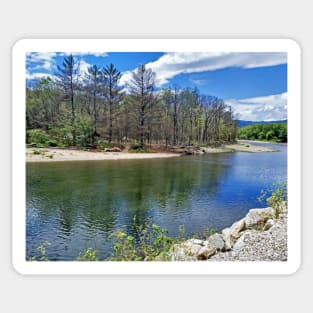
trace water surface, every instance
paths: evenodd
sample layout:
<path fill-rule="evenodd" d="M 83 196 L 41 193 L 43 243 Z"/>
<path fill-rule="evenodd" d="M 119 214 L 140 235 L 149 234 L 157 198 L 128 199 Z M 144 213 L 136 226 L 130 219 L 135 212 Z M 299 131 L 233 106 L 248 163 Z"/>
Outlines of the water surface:
<path fill-rule="evenodd" d="M 229 153 L 159 159 L 99 161 L 56 162 L 46 163 L 27 163 L 26 240 L 26 258 L 39 255 L 38 246 L 48 240 L 51 244 L 47 249 L 47 257 L 51 260 L 73 260 L 79 253 L 90 247 L 96 248 L 99 259 L 106 259 L 112 252 L 113 241 L 112 233 L 124 227 L 131 234 L 133 218 L 140 224 L 150 220 L 154 223 L 168 229 L 170 236 L 179 235 L 179 226 L 184 224 L 187 235 L 203 232 L 211 228 L 221 230 L 244 216 L 250 208 L 266 206 L 258 202 L 261 190 L 285 179 L 287 175 L 287 145 L 271 145 L 281 151 L 270 153 Z"/>

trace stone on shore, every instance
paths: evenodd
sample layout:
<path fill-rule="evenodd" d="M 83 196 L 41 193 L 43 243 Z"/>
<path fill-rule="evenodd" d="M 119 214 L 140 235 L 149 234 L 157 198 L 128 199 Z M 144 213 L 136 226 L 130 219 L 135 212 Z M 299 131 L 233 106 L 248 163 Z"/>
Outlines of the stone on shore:
<path fill-rule="evenodd" d="M 217 248 L 211 244 L 207 241 L 205 241 L 197 239 L 189 239 L 189 240 L 173 246 L 171 254 L 171 260 L 174 261 L 187 261 L 206 260 L 217 252 Z"/>
<path fill-rule="evenodd" d="M 216 233 L 212 235 L 207 240 L 209 244 L 215 247 L 217 251 L 224 251 L 225 249 L 225 241 L 223 240 L 223 236 L 220 234 Z"/>
<path fill-rule="evenodd" d="M 197 259 L 200 260 L 206 260 L 210 257 L 216 253 L 216 247 L 212 245 L 209 244 L 205 246 L 201 247 L 197 254 Z"/>
<path fill-rule="evenodd" d="M 224 229 L 222 232 L 223 239 L 225 243 L 225 250 L 230 250 L 233 246 L 237 239 L 241 236 L 241 232 L 245 229 L 245 218 L 242 219 L 236 222 L 229 228 Z"/>
<path fill-rule="evenodd" d="M 252 229 L 260 225 L 264 225 L 268 219 L 274 219 L 275 217 L 275 211 L 273 208 L 269 207 L 268 208 L 260 209 L 251 209 L 248 213 L 245 218 L 245 223 L 246 229 Z"/>
<path fill-rule="evenodd" d="M 279 219 L 275 219 L 275 212 L 273 208 L 257 209 L 253 209 L 249 211 L 246 217 L 234 223 L 231 227 L 223 229 L 221 234 L 217 233 L 210 235 L 206 241 L 193 238 L 173 246 L 167 256 L 167 260 L 178 261 L 201 261 L 205 260 L 212 261 L 286 261 L 288 256 L 287 241 L 287 204 L 280 215 Z"/>

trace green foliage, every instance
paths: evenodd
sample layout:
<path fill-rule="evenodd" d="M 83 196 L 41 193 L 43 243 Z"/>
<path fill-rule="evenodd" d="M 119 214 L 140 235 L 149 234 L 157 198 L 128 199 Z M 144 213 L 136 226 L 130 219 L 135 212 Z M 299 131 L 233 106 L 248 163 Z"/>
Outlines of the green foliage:
<path fill-rule="evenodd" d="M 136 237 L 129 235 L 124 231 L 119 231 L 114 234 L 116 241 L 114 245 L 114 251 L 110 259 L 112 261 L 143 261 L 141 260 L 149 261 L 154 260 L 160 253 L 164 253 L 168 252 L 173 243 L 173 239 L 167 236 L 167 230 L 163 229 L 159 226 L 154 224 L 148 223 L 144 226 L 140 225 L 137 225 L 136 219 L 134 216 L 133 223 L 133 227 Z"/>
<path fill-rule="evenodd" d="M 32 129 L 27 131 L 27 135 L 28 143 L 35 143 L 39 145 L 45 145 L 46 143 L 50 138 L 48 134 L 44 131 L 40 129 Z"/>
<path fill-rule="evenodd" d="M 252 140 L 269 141 L 286 143 L 287 141 L 287 124 L 285 123 L 278 123 L 276 124 L 258 124 L 246 126 L 239 129 L 238 134 L 238 138 L 241 139 Z"/>
<path fill-rule="evenodd" d="M 110 143 L 109 141 L 101 139 L 98 139 L 96 143 L 97 148 L 104 150 L 104 149 L 109 148 L 117 147 L 121 149 L 122 150 L 126 149 L 124 148 L 126 147 L 122 144 L 117 142 L 112 142 Z"/>
<path fill-rule="evenodd" d="M 128 152 L 137 153 L 147 153 L 148 151 L 147 147 L 143 145 L 143 146 L 139 144 L 132 144 L 128 151 Z"/>
<path fill-rule="evenodd" d="M 261 192 L 261 196 L 257 199 L 262 203 L 265 199 L 267 203 L 267 204 L 274 209 L 275 213 L 275 218 L 278 219 L 281 213 L 283 206 L 288 206 L 287 180 L 286 182 L 285 180 L 284 182 L 272 185 L 274 186 L 268 189 L 269 190 L 263 191 Z"/>
<path fill-rule="evenodd" d="M 46 247 L 51 245 L 51 243 L 47 241 L 44 242 L 44 243 L 37 248 L 40 252 L 39 261 L 49 261 L 46 255 Z M 37 258 L 33 257 L 29 260 L 31 261 L 35 261 L 36 259 Z"/>
<path fill-rule="evenodd" d="M 75 124 L 74 125 L 75 131 L 77 138 L 77 144 L 81 146 L 85 146 L 92 143 L 93 123 L 91 117 L 80 115 L 78 115 L 75 120 Z"/>
<path fill-rule="evenodd" d="M 93 248 L 89 248 L 84 252 L 86 253 L 82 253 L 80 252 L 78 257 L 74 260 L 77 261 L 98 261 L 97 257 L 96 256 L 97 251 L 92 249 Z"/>

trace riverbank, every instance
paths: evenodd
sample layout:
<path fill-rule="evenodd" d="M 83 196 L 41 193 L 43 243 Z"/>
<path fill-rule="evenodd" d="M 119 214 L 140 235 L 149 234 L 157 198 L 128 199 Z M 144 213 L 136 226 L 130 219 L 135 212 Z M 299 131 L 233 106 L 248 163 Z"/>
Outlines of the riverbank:
<path fill-rule="evenodd" d="M 238 142 L 234 144 L 230 144 L 222 145 L 218 147 L 202 147 L 199 149 L 192 149 L 189 154 L 203 154 L 218 153 L 222 153 L 243 152 L 253 153 L 266 152 L 277 152 L 278 150 L 268 146 L 263 146 L 252 144 L 251 142 L 243 141 L 238 141 Z M 187 149 L 187 153 L 188 155 L 188 151 Z"/>
<path fill-rule="evenodd" d="M 79 150 L 69 149 L 40 148 L 26 148 L 26 162 L 43 162 L 66 161 L 73 161 L 96 160 L 108 160 L 141 159 L 160 158 L 164 158 L 177 157 L 181 154 L 173 153 L 140 153 L 118 152 L 95 152 Z"/>
<path fill-rule="evenodd" d="M 30 148 L 26 148 L 26 162 L 42 162 L 65 161 L 101 160 L 118 160 L 141 159 L 164 158 L 176 157 L 187 154 L 208 154 L 221 153 L 244 152 L 256 153 L 259 152 L 274 152 L 278 150 L 265 146 L 260 146 L 245 142 L 238 141 L 236 144 L 223 145 L 219 147 L 202 147 L 198 148 L 193 146 L 187 147 L 177 147 L 173 148 L 168 151 L 159 151 L 152 153 L 132 153 L 124 151 L 120 152 L 87 151 L 76 149 L 50 148 L 40 148 L 34 147 Z"/>
<path fill-rule="evenodd" d="M 250 142 L 240 140 L 235 144 L 223 145 L 219 147 L 196 147 L 192 146 L 167 148 L 169 150 L 162 150 L 162 146 L 155 146 L 154 148 L 155 152 L 151 153 L 132 153 L 125 151 L 118 152 L 102 151 L 88 151 L 76 149 L 56 148 L 40 148 L 34 147 L 30 148 L 26 148 L 26 162 L 76 161 L 101 160 L 123 160 L 144 159 L 167 158 L 177 157 L 182 155 L 195 154 L 229 153 L 236 152 L 248 152 L 252 153 L 263 152 L 276 152 L 277 150 L 267 146 L 263 146 L 255 145 Z"/>
<path fill-rule="evenodd" d="M 270 207 L 262 209 L 251 209 L 244 218 L 234 223 L 231 227 L 223 229 L 221 233 L 216 233 L 208 237 L 207 240 L 190 239 L 178 244 L 174 245 L 168 253 L 159 256 L 156 260 L 163 261 L 256 261 L 287 261 L 288 256 L 287 239 L 287 205 L 282 205 L 280 214 L 277 219 L 274 209 Z"/>

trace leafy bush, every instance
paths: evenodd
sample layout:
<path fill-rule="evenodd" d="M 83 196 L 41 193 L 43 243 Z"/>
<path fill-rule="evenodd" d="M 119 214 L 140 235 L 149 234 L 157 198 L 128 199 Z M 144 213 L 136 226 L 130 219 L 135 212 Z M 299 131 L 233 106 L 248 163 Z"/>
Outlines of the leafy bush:
<path fill-rule="evenodd" d="M 78 257 L 74 260 L 77 261 L 98 261 L 97 257 L 96 256 L 97 251 L 92 249 L 93 248 L 88 248 L 84 254 L 83 254 L 80 252 Z"/>
<path fill-rule="evenodd" d="M 40 255 L 38 259 L 37 258 L 33 256 L 28 259 L 28 261 L 32 261 L 30 262 L 37 261 L 49 261 L 46 255 L 46 247 L 51 245 L 51 243 L 47 241 L 44 242 L 44 243 L 37 248 L 40 252 Z"/>
<path fill-rule="evenodd" d="M 167 230 L 163 229 L 159 226 L 148 222 L 145 226 L 137 225 L 135 216 L 133 222 L 133 227 L 136 238 L 134 236 L 128 235 L 123 231 L 119 231 L 115 233 L 116 242 L 114 245 L 114 251 L 110 259 L 112 261 L 150 261 L 152 260 L 161 253 L 165 253 L 169 250 L 173 243 L 173 239 L 167 236 Z"/>
<path fill-rule="evenodd" d="M 258 201 L 262 202 L 266 199 L 267 204 L 274 209 L 275 213 L 275 218 L 278 219 L 283 207 L 284 206 L 288 206 L 287 182 L 287 181 L 283 181 L 285 182 L 275 184 L 270 188 L 266 191 L 262 191 Z"/>
<path fill-rule="evenodd" d="M 45 145 L 46 143 L 50 138 L 48 134 L 44 131 L 41 129 L 32 129 L 27 131 L 27 137 L 28 143 L 35 143 L 41 145 Z"/>

